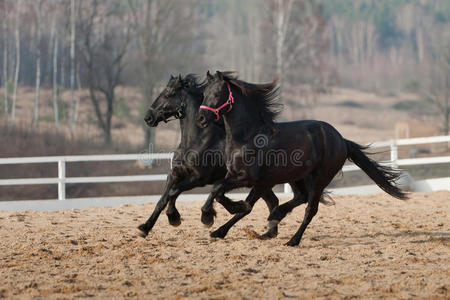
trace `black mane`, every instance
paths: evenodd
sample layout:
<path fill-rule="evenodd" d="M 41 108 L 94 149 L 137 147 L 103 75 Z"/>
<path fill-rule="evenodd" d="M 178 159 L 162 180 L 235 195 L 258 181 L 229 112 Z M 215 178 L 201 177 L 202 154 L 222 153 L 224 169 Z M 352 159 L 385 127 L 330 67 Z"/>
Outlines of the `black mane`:
<path fill-rule="evenodd" d="M 202 103 L 203 99 L 203 93 L 205 89 L 207 82 L 206 78 L 201 81 L 200 80 L 200 76 L 196 74 L 192 73 L 190 73 L 183 77 L 182 78 L 183 84 L 183 88 L 189 93 L 195 97 L 191 97 L 191 99 L 200 105 Z M 223 119 L 221 117 L 221 119 L 213 123 L 222 129 L 223 131 L 225 127 Z"/>
<path fill-rule="evenodd" d="M 190 93 L 198 94 L 203 92 L 207 82 L 206 80 L 200 81 L 200 76 L 196 74 L 192 73 L 191 73 L 186 75 L 186 76 L 182 78 L 184 85 Z"/>
<path fill-rule="evenodd" d="M 283 106 L 280 102 L 279 88 L 278 83 L 278 77 L 271 83 L 258 84 L 246 82 L 237 78 L 236 72 L 222 72 L 224 80 L 237 87 L 246 98 L 254 103 L 254 107 L 258 110 L 261 117 L 266 123 L 273 123 L 282 110 Z"/>

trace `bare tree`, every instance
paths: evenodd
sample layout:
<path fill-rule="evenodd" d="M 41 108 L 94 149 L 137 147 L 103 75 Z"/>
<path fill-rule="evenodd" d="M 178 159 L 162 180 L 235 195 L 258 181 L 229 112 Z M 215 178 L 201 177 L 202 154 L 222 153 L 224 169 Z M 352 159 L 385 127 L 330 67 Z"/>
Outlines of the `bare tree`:
<path fill-rule="evenodd" d="M 145 103 L 150 104 L 153 100 L 165 74 L 169 70 L 180 70 L 182 65 L 193 65 L 194 57 L 192 44 L 190 49 L 185 45 L 193 41 L 195 35 L 191 30 L 195 17 L 192 3 L 185 3 L 180 1 L 168 0 L 127 0 L 133 15 L 132 21 L 133 31 L 136 37 L 136 43 L 138 51 L 138 60 L 137 69 L 139 74 L 141 75 L 138 81 Z M 153 143 L 154 136 L 154 132 L 143 123 L 143 128 L 145 132 L 145 144 Z"/>
<path fill-rule="evenodd" d="M 292 12 L 292 6 L 293 0 L 275 0 L 275 8 L 273 11 L 275 15 L 274 20 L 276 23 L 276 73 L 280 78 L 280 87 L 283 81 L 282 76 L 284 72 L 285 64 L 286 46 L 287 45 L 286 38 L 289 22 L 290 17 Z"/>
<path fill-rule="evenodd" d="M 40 47 L 41 41 L 41 22 L 43 1 L 39 0 L 35 6 L 36 18 L 36 78 L 35 95 L 34 108 L 34 112 L 32 120 L 33 120 L 32 124 L 37 128 L 39 125 L 39 98 L 40 94 L 41 74 L 41 51 Z"/>
<path fill-rule="evenodd" d="M 276 73 L 280 78 L 280 85 L 285 80 L 294 81 L 299 79 L 298 68 L 302 67 L 303 74 L 307 71 L 311 72 L 312 77 L 320 77 L 319 70 L 322 64 L 324 49 L 326 54 L 327 39 L 324 34 L 326 26 L 326 21 L 322 14 L 321 7 L 312 0 L 273 0 L 272 7 L 273 14 L 272 21 L 275 33 Z M 293 71 L 295 74 L 289 78 L 283 78 Z"/>
<path fill-rule="evenodd" d="M 2 25 L 3 25 L 3 69 L 4 99 L 5 119 L 6 125 L 8 122 L 9 111 L 8 94 L 8 41 L 7 10 L 7 4 L 5 0 L 4 3 L 4 13 Z"/>
<path fill-rule="evenodd" d="M 52 93 L 54 116 L 55 126 L 56 130 L 59 130 L 59 118 L 58 95 L 58 84 L 57 80 L 58 76 L 58 36 L 56 30 L 56 16 L 54 16 L 52 22 L 51 36 L 51 40 L 53 40 L 53 82 L 52 87 L 53 85 Z"/>
<path fill-rule="evenodd" d="M 430 63 L 429 72 L 425 81 L 428 81 L 424 91 L 425 95 L 431 100 L 437 111 L 439 116 L 439 120 L 442 130 L 445 135 L 448 135 L 450 130 L 450 40 L 448 36 L 447 39 L 444 39 L 438 42 L 441 46 L 436 48 L 436 59 Z"/>
<path fill-rule="evenodd" d="M 213 1 L 218 7 L 211 12 L 207 11 L 207 15 L 203 17 L 201 24 L 195 26 L 202 28 L 202 41 L 205 47 L 203 60 L 206 68 L 210 68 L 236 71 L 246 80 L 255 82 L 273 79 L 271 74 L 264 73 L 264 67 L 262 53 L 261 49 L 265 46 L 261 37 L 266 33 L 261 30 L 262 25 L 267 22 L 268 12 L 267 5 L 268 1 L 252 0 L 230 0 L 225 2 Z"/>
<path fill-rule="evenodd" d="M 322 90 L 326 83 L 327 67 L 325 63 L 325 58 L 327 54 L 326 20 L 323 15 L 321 6 L 315 0 L 270 0 L 269 5 L 269 21 L 262 28 L 265 34 L 263 35 L 264 43 L 269 46 L 262 49 L 266 58 L 266 68 L 273 70 L 279 78 L 280 91 L 287 106 L 297 105 L 300 100 L 304 106 L 313 104 L 317 91 Z M 290 119 L 297 117 L 293 115 L 295 109 L 286 110 Z"/>
<path fill-rule="evenodd" d="M 78 96 L 75 100 L 74 90 L 75 88 L 75 67 L 76 69 L 75 62 L 75 22 L 76 24 L 75 15 L 75 0 L 71 0 L 70 13 L 71 11 L 70 24 L 71 31 L 70 46 L 70 78 L 71 100 L 71 132 L 73 136 L 75 130 L 77 119 L 78 114 L 77 110 L 79 105 L 79 100 Z"/>
<path fill-rule="evenodd" d="M 16 6 L 15 25 L 15 29 L 16 51 L 15 74 L 14 81 L 14 85 L 13 98 L 11 115 L 12 125 L 14 128 L 16 119 L 15 113 L 16 111 L 17 91 L 19 79 L 20 63 L 20 26 L 19 28 L 20 20 L 20 16 L 22 0 L 18 0 Z"/>
<path fill-rule="evenodd" d="M 115 90 L 117 86 L 121 84 L 123 71 L 125 66 L 125 56 L 129 48 L 131 38 L 129 22 L 129 17 L 123 7 L 119 6 L 119 2 L 112 3 L 110 0 L 107 5 L 101 5 L 107 2 L 101 2 L 97 0 L 91 1 L 84 1 L 79 22 L 80 52 L 83 58 L 87 74 L 86 83 L 89 89 L 90 97 L 98 122 L 99 126 L 103 131 L 105 144 L 109 144 L 112 142 L 111 133 L 111 124 L 113 113 L 115 98 Z M 102 100 L 104 100 L 106 109 L 102 110 Z"/>

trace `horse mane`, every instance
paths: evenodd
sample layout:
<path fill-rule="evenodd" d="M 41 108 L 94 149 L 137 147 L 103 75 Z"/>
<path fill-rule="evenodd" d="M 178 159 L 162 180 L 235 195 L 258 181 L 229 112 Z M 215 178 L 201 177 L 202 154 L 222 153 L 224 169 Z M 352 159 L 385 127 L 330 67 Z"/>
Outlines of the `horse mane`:
<path fill-rule="evenodd" d="M 226 71 L 228 72 L 222 72 L 224 80 L 240 89 L 241 93 L 250 101 L 254 103 L 254 107 L 258 110 L 261 118 L 266 123 L 273 124 L 275 120 L 282 110 L 283 106 L 280 101 L 278 78 L 275 78 L 273 82 L 260 84 L 250 83 L 239 79 L 235 72 Z"/>
<path fill-rule="evenodd" d="M 203 93 L 205 87 L 207 82 L 205 78 L 203 81 L 200 81 L 200 76 L 196 74 L 192 73 L 190 73 L 188 74 L 182 78 L 183 82 L 187 83 L 188 89 L 189 91 L 197 94 L 199 93 Z"/>
<path fill-rule="evenodd" d="M 206 78 L 202 80 L 200 80 L 200 76 L 196 74 L 192 73 L 190 73 L 183 77 L 182 76 L 182 80 L 188 91 L 190 93 L 196 96 L 191 98 L 192 99 L 197 102 L 199 106 L 203 100 L 203 93 L 206 86 L 207 82 Z M 223 131 L 225 127 L 223 120 L 223 117 L 221 119 L 215 122 L 214 124 L 221 128 Z"/>

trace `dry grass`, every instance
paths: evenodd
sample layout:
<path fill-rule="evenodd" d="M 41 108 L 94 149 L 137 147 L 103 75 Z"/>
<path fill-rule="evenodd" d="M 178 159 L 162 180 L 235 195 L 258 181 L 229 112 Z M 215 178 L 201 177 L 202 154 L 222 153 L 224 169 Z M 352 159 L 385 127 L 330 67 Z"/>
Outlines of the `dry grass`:
<path fill-rule="evenodd" d="M 422 116 L 412 115 L 406 111 L 399 111 L 392 108 L 393 105 L 405 100 L 417 100 L 418 96 L 414 94 L 402 93 L 395 95 L 381 95 L 349 89 L 339 88 L 332 88 L 328 94 L 319 95 L 317 101 L 306 107 L 285 105 L 285 110 L 281 117 L 285 120 L 294 120 L 306 118 L 324 120 L 336 127 L 345 137 L 362 143 L 389 139 L 394 137 L 394 125 L 396 121 L 405 121 L 412 118 L 416 121 L 423 121 L 433 125 L 433 121 Z M 112 135 L 116 143 L 127 144 L 137 147 L 142 147 L 144 140 L 142 126 L 144 126 L 142 118 L 147 108 L 137 88 L 117 88 L 117 100 L 121 103 L 121 107 L 126 107 L 125 112 L 118 112 L 113 118 L 113 125 Z M 80 105 L 79 121 L 74 137 L 101 143 L 103 139 L 97 124 L 87 90 L 75 94 L 81 98 Z M 25 128 L 30 127 L 34 97 L 34 89 L 25 87 L 18 90 L 17 123 Z M 156 131 L 156 139 L 158 148 L 173 149 L 179 142 L 178 121 L 161 125 Z M 41 132 L 54 132 L 52 101 L 51 103 L 51 90 L 43 89 L 41 96 Z M 65 91 L 61 96 L 64 109 L 61 124 L 61 132 L 70 137 L 69 123 L 70 91 Z M 299 103 L 304 103 L 306 95 L 302 94 L 289 94 L 289 98 Z M 347 106 L 342 104 L 348 102 L 356 103 L 358 107 Z M 0 88 L 0 94 L 4 93 Z"/>

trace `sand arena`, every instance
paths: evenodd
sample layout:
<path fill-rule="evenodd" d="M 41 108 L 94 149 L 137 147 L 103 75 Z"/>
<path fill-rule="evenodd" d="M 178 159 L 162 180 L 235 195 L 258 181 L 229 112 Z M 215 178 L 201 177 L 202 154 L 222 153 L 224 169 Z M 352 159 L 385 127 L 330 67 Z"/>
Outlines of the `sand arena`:
<path fill-rule="evenodd" d="M 181 203 L 177 205 L 184 221 L 178 228 L 170 227 L 163 214 L 146 240 L 137 236 L 135 227 L 147 218 L 155 204 L 127 205 L 118 207 L 44 212 L 0 212 L 0 298 L 40 298 L 51 299 L 87 297 L 108 298 L 126 298 L 131 297 L 153 299 L 204 298 L 222 299 L 283 298 L 313 299 L 357 298 L 364 299 L 391 298 L 450 299 L 450 192 L 412 194 L 409 201 L 401 201 L 384 194 L 369 196 L 334 196 L 336 205 L 331 207 L 322 206 L 307 230 L 299 247 L 291 248 L 282 245 L 296 232 L 303 216 L 304 208 L 300 206 L 282 222 L 278 238 L 266 241 L 256 240 L 252 231 L 263 232 L 266 225 L 267 209 L 263 201 L 257 203 L 253 212 L 233 228 L 223 241 L 209 238 L 210 228 L 205 228 L 200 221 L 200 202 Z M 218 216 L 214 228 L 231 216 L 217 205 Z"/>

